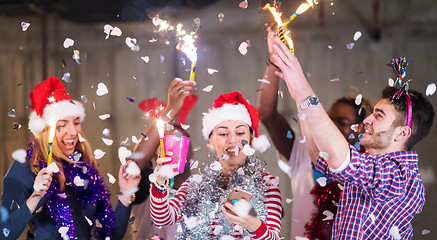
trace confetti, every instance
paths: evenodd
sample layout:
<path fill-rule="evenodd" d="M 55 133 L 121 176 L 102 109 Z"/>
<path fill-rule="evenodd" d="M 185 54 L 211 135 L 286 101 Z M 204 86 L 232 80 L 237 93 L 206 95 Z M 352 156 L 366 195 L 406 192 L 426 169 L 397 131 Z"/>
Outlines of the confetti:
<path fill-rule="evenodd" d="M 351 128 L 352 131 L 357 132 L 358 132 L 359 128 L 359 124 L 352 124 L 350 128 Z"/>
<path fill-rule="evenodd" d="M 64 74 L 62 78 L 62 80 L 66 82 L 66 83 L 70 83 L 71 81 L 70 76 L 71 76 L 69 72 L 68 72 L 64 73 Z"/>
<path fill-rule="evenodd" d="M 306 142 L 306 136 L 304 136 L 302 140 L 298 141 L 303 144 L 304 143 Z"/>
<path fill-rule="evenodd" d="M 355 136 L 352 132 L 348 137 L 348 139 L 355 139 Z"/>
<path fill-rule="evenodd" d="M 21 22 L 22 31 L 27 31 L 28 27 L 29 29 L 30 23 L 26 22 Z"/>
<path fill-rule="evenodd" d="M 202 89 L 202 91 L 207 92 L 208 92 L 208 93 L 212 91 L 213 87 L 213 85 L 208 85 L 208 86 Z"/>
<path fill-rule="evenodd" d="M 85 104 L 85 102 L 86 104 L 88 100 L 87 99 L 84 94 L 83 96 L 82 94 L 81 98 L 81 102 Z"/>
<path fill-rule="evenodd" d="M 186 130 L 191 127 L 189 126 L 191 125 L 186 125 L 181 123 L 180 125 L 182 128 L 182 129 Z"/>
<path fill-rule="evenodd" d="M 105 154 L 105 152 L 99 149 L 95 149 L 94 152 L 94 156 L 96 160 L 97 158 L 97 160 L 102 158 Z"/>
<path fill-rule="evenodd" d="M 128 97 L 126 98 L 129 102 L 133 102 L 132 103 L 136 101 L 134 100 L 136 99 Z"/>
<path fill-rule="evenodd" d="M 103 83 L 99 83 L 97 87 L 97 88 L 96 92 L 97 96 L 102 96 L 108 93 L 108 90 L 105 84 Z"/>
<path fill-rule="evenodd" d="M 243 199 L 238 201 L 234 204 L 235 208 L 235 212 L 238 216 L 243 217 L 247 217 L 251 208 L 251 206 L 249 202 Z"/>
<path fill-rule="evenodd" d="M 229 159 L 230 155 L 228 154 L 223 154 L 221 157 L 223 161 L 227 161 Z"/>
<path fill-rule="evenodd" d="M 394 238 L 395 239 L 401 239 L 401 236 L 399 232 L 399 228 L 396 226 L 392 226 L 389 231 L 390 236 Z"/>
<path fill-rule="evenodd" d="M 422 231 L 422 235 L 425 235 L 430 233 L 430 230 L 426 229 L 425 229 L 423 230 Z"/>
<path fill-rule="evenodd" d="M 50 172 L 55 173 L 59 172 L 59 168 L 55 162 L 53 162 L 49 164 L 47 168 L 47 171 Z"/>
<path fill-rule="evenodd" d="M 218 16 L 220 22 L 222 22 L 224 18 L 224 14 L 223 13 L 219 13 Z"/>
<path fill-rule="evenodd" d="M 103 141 L 105 145 L 110 146 L 113 144 L 113 140 L 105 138 L 102 138 L 102 142 Z"/>
<path fill-rule="evenodd" d="M 203 178 L 200 174 L 194 174 L 192 177 L 193 181 L 198 183 L 202 182 Z"/>
<path fill-rule="evenodd" d="M 326 209 L 323 213 L 323 215 L 327 216 L 321 221 L 326 221 L 334 219 L 333 214 L 333 213 L 327 210 Z"/>
<path fill-rule="evenodd" d="M 133 143 L 137 144 L 140 143 L 141 139 L 139 139 L 135 136 L 132 136 L 131 138 Z"/>
<path fill-rule="evenodd" d="M 78 50 L 73 50 L 73 54 L 72 58 L 76 61 L 77 64 L 81 64 L 82 61 L 80 55 L 80 51 Z"/>
<path fill-rule="evenodd" d="M 69 227 L 60 227 L 58 230 L 58 231 L 63 239 L 69 239 L 69 235 L 68 237 L 67 233 L 69 229 Z"/>
<path fill-rule="evenodd" d="M 212 164 L 211 162 L 210 168 L 215 171 L 220 171 L 222 168 L 222 166 L 220 162 L 216 161 L 215 160 Z"/>
<path fill-rule="evenodd" d="M 265 79 L 258 79 L 259 82 L 270 84 L 271 82 Z"/>
<path fill-rule="evenodd" d="M 247 42 L 242 42 L 238 48 L 238 49 L 240 53 L 240 54 L 245 55 L 247 54 L 247 49 L 248 45 Z"/>
<path fill-rule="evenodd" d="M 350 44 L 346 44 L 347 49 L 352 50 L 355 45 L 355 43 L 348 43 Z"/>
<path fill-rule="evenodd" d="M 81 142 L 85 142 L 86 140 L 80 133 L 78 134 L 79 138 L 80 143 Z"/>
<path fill-rule="evenodd" d="M 74 40 L 69 38 L 66 38 L 63 43 L 63 47 L 67 49 L 68 48 L 74 45 Z"/>
<path fill-rule="evenodd" d="M 310 240 L 306 237 L 303 237 L 297 236 L 296 235 L 295 240 Z"/>
<path fill-rule="evenodd" d="M 288 130 L 286 138 L 287 136 L 288 139 L 292 139 L 293 135 L 292 137 L 292 134 L 290 130 Z"/>
<path fill-rule="evenodd" d="M 165 59 L 164 56 L 160 55 L 160 62 L 163 63 Z"/>
<path fill-rule="evenodd" d="M 327 178 L 325 177 L 321 177 L 317 179 L 316 178 L 317 184 L 318 182 L 321 187 L 325 187 L 327 183 Z"/>
<path fill-rule="evenodd" d="M 245 1 L 240 2 L 239 7 L 245 9 L 247 9 L 248 5 L 248 1 L 247 0 L 243 0 Z"/>
<path fill-rule="evenodd" d="M 24 164 L 26 161 L 26 159 L 27 153 L 25 149 L 18 149 L 16 150 L 12 153 L 12 157 L 14 160 L 19 162 L 20 163 Z"/>
<path fill-rule="evenodd" d="M 110 114 L 101 114 L 103 115 L 99 115 L 99 117 L 101 120 L 105 120 L 109 118 L 110 116 Z"/>
<path fill-rule="evenodd" d="M 73 184 L 80 187 L 85 185 L 85 180 L 80 178 L 79 176 L 76 176 L 73 181 L 75 183 Z"/>
<path fill-rule="evenodd" d="M 195 227 L 201 223 L 202 222 L 198 220 L 197 217 L 193 216 L 188 218 L 184 215 L 183 214 L 184 221 L 186 226 L 189 230 Z"/>
<path fill-rule="evenodd" d="M 429 83 L 426 89 L 426 96 L 430 96 L 434 94 L 436 90 L 436 85 L 435 83 L 431 83 L 430 85 Z"/>
<path fill-rule="evenodd" d="M 0 217 L 1 217 L 0 219 L 2 223 L 6 222 L 8 220 L 9 214 L 8 210 L 4 207 L 2 205 L 0 208 Z"/>
<path fill-rule="evenodd" d="M 330 82 L 338 82 L 341 80 L 338 78 L 333 78 L 335 79 L 331 79 Z"/>
<path fill-rule="evenodd" d="M 255 149 L 254 149 L 248 144 L 244 145 L 244 146 L 242 150 L 242 153 L 246 155 L 247 156 L 251 156 L 255 153 Z"/>
<path fill-rule="evenodd" d="M 108 179 L 109 177 L 109 182 L 112 184 L 114 184 L 116 181 L 115 177 L 111 174 L 109 173 L 107 173 Z"/>
<path fill-rule="evenodd" d="M 194 160 L 190 166 L 190 170 L 197 168 L 199 163 L 196 159 L 195 162 Z"/>
<path fill-rule="evenodd" d="M 132 151 L 128 150 L 125 146 L 121 146 L 120 148 L 119 146 L 118 152 L 118 156 L 122 165 L 125 165 L 126 163 L 126 158 L 130 157 L 132 153 Z"/>
<path fill-rule="evenodd" d="M 209 74 L 214 74 L 212 73 L 218 72 L 218 70 L 210 68 L 207 68 L 207 70 Z"/>
<path fill-rule="evenodd" d="M 328 49 L 333 49 L 332 45 L 328 45 Z"/>
<path fill-rule="evenodd" d="M 288 174 L 290 172 L 291 168 L 289 165 L 282 160 L 278 159 L 278 167 L 284 172 Z"/>
<path fill-rule="evenodd" d="M 344 186 L 339 183 L 337 185 L 342 192 L 344 190 Z"/>
<path fill-rule="evenodd" d="M 105 128 L 102 132 L 103 135 L 108 136 L 109 136 L 110 132 L 110 130 L 106 128 Z"/>
<path fill-rule="evenodd" d="M 229 235 L 225 235 L 221 237 L 220 240 L 235 240 L 235 238 Z"/>
<path fill-rule="evenodd" d="M 355 103 L 358 107 L 361 103 L 362 101 L 362 94 L 358 94 L 355 99 Z"/>
<path fill-rule="evenodd" d="M 122 32 L 120 28 L 111 26 L 112 25 L 106 24 L 104 27 L 104 33 L 106 33 L 107 34 L 105 38 L 105 39 L 109 39 L 110 34 L 112 36 L 121 36 L 122 34 Z"/>
<path fill-rule="evenodd" d="M 287 198 L 286 201 L 287 204 L 291 203 L 293 200 L 294 199 Z"/>
<path fill-rule="evenodd" d="M 283 98 L 283 92 L 279 90 L 278 93 L 278 95 L 281 97 L 279 98 Z"/>
<path fill-rule="evenodd" d="M 134 38 L 126 37 L 125 42 L 128 47 L 133 51 L 139 52 L 138 51 L 140 50 L 140 46 L 137 44 L 137 40 Z"/>
<path fill-rule="evenodd" d="M 388 85 L 392 87 L 394 86 L 394 80 L 391 78 L 389 78 L 388 81 Z"/>
<path fill-rule="evenodd" d="M 241 168 L 238 168 L 237 173 L 240 175 L 244 175 L 244 171 L 243 168 L 239 167 Z"/>
<path fill-rule="evenodd" d="M 84 216 L 90 227 L 91 226 L 93 225 L 93 224 L 91 220 L 86 216 Z"/>
<path fill-rule="evenodd" d="M 216 236 L 223 230 L 223 226 L 219 225 L 215 225 L 214 227 L 213 234 Z M 213 211 L 214 215 L 215 215 L 215 214 Z"/>
<path fill-rule="evenodd" d="M 6 228 L 3 228 L 2 232 L 5 237 L 8 237 L 10 233 L 10 230 Z"/>
<path fill-rule="evenodd" d="M 12 109 L 12 110 L 8 112 L 8 116 L 14 118 L 16 117 L 16 114 L 15 109 Z"/>
<path fill-rule="evenodd" d="M 150 59 L 149 56 L 145 56 L 140 58 L 146 63 L 148 63 Z"/>
<path fill-rule="evenodd" d="M 140 168 L 138 166 L 135 161 L 131 161 L 126 165 L 125 172 L 131 175 L 139 175 L 141 172 Z"/>
<path fill-rule="evenodd" d="M 359 31 L 355 32 L 355 33 L 353 37 L 353 40 L 356 41 L 362 36 L 362 33 Z"/>

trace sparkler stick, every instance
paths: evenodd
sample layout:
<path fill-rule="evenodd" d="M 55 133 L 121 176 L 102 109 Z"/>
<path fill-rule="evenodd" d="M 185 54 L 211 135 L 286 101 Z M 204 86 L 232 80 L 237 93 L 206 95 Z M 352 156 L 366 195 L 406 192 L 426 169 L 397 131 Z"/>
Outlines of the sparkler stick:
<path fill-rule="evenodd" d="M 160 141 L 161 157 L 165 157 L 165 152 L 163 139 L 164 137 L 164 121 L 160 119 L 157 119 L 156 122 L 159 135 Z"/>
<path fill-rule="evenodd" d="M 52 149 L 52 145 L 55 133 L 56 126 L 56 122 L 54 123 L 52 123 L 50 127 L 49 140 L 48 154 L 47 167 L 52 161 L 52 154 L 53 156 L 52 151 L 53 153 Z"/>

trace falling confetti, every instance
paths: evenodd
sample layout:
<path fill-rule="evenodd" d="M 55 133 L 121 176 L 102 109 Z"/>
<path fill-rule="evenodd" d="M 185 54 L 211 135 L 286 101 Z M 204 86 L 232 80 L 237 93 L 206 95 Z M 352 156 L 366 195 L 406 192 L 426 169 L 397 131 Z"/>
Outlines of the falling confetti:
<path fill-rule="evenodd" d="M 316 180 L 318 184 L 322 187 L 325 187 L 327 183 L 327 178 L 325 177 L 321 177 Z"/>
<path fill-rule="evenodd" d="M 434 94 L 436 90 L 436 85 L 435 83 L 431 83 L 430 85 L 429 83 L 426 89 L 426 96 L 430 96 Z"/>
<path fill-rule="evenodd" d="M 105 128 L 102 132 L 103 135 L 108 136 L 109 136 L 110 132 L 110 130 L 106 128 Z"/>
<path fill-rule="evenodd" d="M 80 133 L 78 134 L 79 138 L 80 143 L 81 142 L 85 142 L 86 140 Z"/>
<path fill-rule="evenodd" d="M 215 171 L 220 171 L 222 168 L 222 166 L 220 162 L 216 161 L 215 160 L 212 164 L 211 162 L 210 168 Z"/>
<path fill-rule="evenodd" d="M 66 38 L 63 43 L 63 47 L 67 49 L 68 48 L 74 45 L 74 40 L 69 38 Z"/>
<path fill-rule="evenodd" d="M 16 161 L 18 161 L 18 162 L 23 164 L 25 163 L 27 154 L 25 150 L 23 149 L 19 149 L 15 150 L 12 154 L 12 158 Z"/>
<path fill-rule="evenodd" d="M 97 158 L 97 160 L 102 158 L 105 154 L 105 152 L 99 149 L 95 149 L 94 152 L 94 156 L 96 160 Z"/>
<path fill-rule="evenodd" d="M 106 33 L 107 34 L 105 38 L 105 39 L 109 39 L 110 34 L 112 36 L 121 36 L 122 34 L 122 32 L 120 28 L 111 26 L 112 25 L 106 24 L 104 27 L 104 33 Z"/>
<path fill-rule="evenodd" d="M 212 73 L 218 72 L 218 70 L 210 68 L 207 68 L 207 70 L 209 74 L 214 74 Z"/>
<path fill-rule="evenodd" d="M 103 141 L 105 145 L 110 146 L 113 144 L 113 140 L 105 138 L 102 138 L 102 142 Z"/>
<path fill-rule="evenodd" d="M 395 86 L 394 85 L 394 80 L 391 78 L 389 78 L 388 81 L 388 85 L 391 87 Z"/>
<path fill-rule="evenodd" d="M 251 156 L 255 153 L 255 149 L 254 149 L 248 144 L 244 145 L 244 146 L 242 150 L 243 154 L 245 154 L 247 156 Z"/>
<path fill-rule="evenodd" d="M 271 82 L 265 79 L 258 79 L 259 82 L 261 82 L 265 83 L 270 84 Z"/>
<path fill-rule="evenodd" d="M 328 49 L 333 49 L 332 45 L 328 45 Z"/>
<path fill-rule="evenodd" d="M 251 208 L 251 206 L 249 202 L 243 199 L 238 201 L 234 204 L 235 208 L 235 212 L 238 216 L 243 217 L 247 217 Z"/>
<path fill-rule="evenodd" d="M 304 136 L 302 140 L 298 141 L 303 144 L 304 143 L 306 142 L 306 137 Z"/>
<path fill-rule="evenodd" d="M 137 44 L 137 40 L 134 38 L 126 37 L 125 42 L 128 47 L 133 51 L 138 52 L 140 50 L 140 46 Z"/>
<path fill-rule="evenodd" d="M 358 94 L 355 99 L 355 103 L 358 107 L 361 103 L 362 101 L 362 94 Z"/>
<path fill-rule="evenodd" d="M 207 92 L 208 92 L 208 93 L 212 91 L 213 87 L 213 85 L 208 85 L 208 86 L 202 89 L 202 91 Z"/>
<path fill-rule="evenodd" d="M 49 164 L 47 168 L 47 171 L 50 172 L 55 173 L 59 172 L 59 168 L 55 162 L 53 162 Z"/>
<path fill-rule="evenodd" d="M 105 84 L 103 83 L 99 83 L 97 87 L 97 88 L 96 92 L 97 96 L 102 96 L 108 93 L 108 90 Z"/>
<path fill-rule="evenodd" d="M 127 99 L 128 101 L 133 103 L 134 101 L 135 103 L 135 99 L 133 98 L 127 97 Z"/>
<path fill-rule="evenodd" d="M 131 175 L 139 175 L 141 172 L 140 168 L 138 166 L 135 161 L 131 161 L 126 165 L 125 172 Z"/>
<path fill-rule="evenodd" d="M 30 23 L 26 22 L 21 22 L 22 31 L 27 31 L 28 27 L 29 29 Z"/>
<path fill-rule="evenodd" d="M 118 153 L 119 159 L 121 164 L 124 165 L 126 164 L 126 158 L 130 157 L 132 153 L 132 151 L 128 150 L 125 146 L 121 146 L 120 148 L 119 146 Z"/>
<path fill-rule="evenodd" d="M 198 183 L 202 182 L 203 178 L 202 175 L 198 174 L 194 174 L 192 177 L 192 179 L 193 181 Z"/>
<path fill-rule="evenodd" d="M 150 59 L 149 56 L 145 56 L 140 58 L 146 63 L 148 63 Z"/>
<path fill-rule="evenodd" d="M 341 80 L 338 78 L 333 78 L 335 79 L 331 79 L 330 82 L 338 82 Z"/>
<path fill-rule="evenodd" d="M 186 125 L 181 123 L 180 126 L 181 124 L 182 129 L 186 130 L 191 127 L 189 126 L 191 125 Z"/>
<path fill-rule="evenodd" d="M 160 62 L 163 63 L 165 59 L 163 55 L 160 55 Z"/>
<path fill-rule="evenodd" d="M 334 214 L 333 213 L 327 210 L 326 209 L 323 213 L 323 215 L 327 216 L 321 221 L 326 221 L 334 219 L 333 215 L 334 217 Z"/>
<path fill-rule="evenodd" d="M 87 99 L 85 95 L 82 95 L 81 98 L 81 102 L 85 104 L 85 102 L 86 104 L 88 100 Z"/>
<path fill-rule="evenodd" d="M 68 83 L 70 83 L 71 82 L 70 77 L 71 76 L 69 72 L 68 72 L 64 73 L 64 74 L 62 78 L 62 80 Z"/>
<path fill-rule="evenodd" d="M 114 184 L 116 181 L 115 177 L 111 174 L 109 173 L 107 173 L 108 179 L 109 177 L 109 182 L 112 184 Z"/>
<path fill-rule="evenodd" d="M 353 40 L 356 41 L 362 36 L 362 33 L 359 31 L 355 32 L 355 33 L 353 37 Z"/>
<path fill-rule="evenodd" d="M 197 168 L 199 163 L 196 159 L 194 162 L 193 160 L 190 166 L 190 170 Z"/>
<path fill-rule="evenodd" d="M 243 0 L 245 1 L 240 2 L 239 7 L 245 9 L 247 9 L 248 5 L 248 1 L 247 0 Z"/>
<path fill-rule="evenodd" d="M 425 235 L 430 233 L 430 230 L 426 229 L 425 229 L 423 230 L 422 231 L 422 235 Z"/>
<path fill-rule="evenodd" d="M 347 49 L 352 50 L 355 45 L 355 43 L 348 43 L 350 44 L 346 44 Z"/>
<path fill-rule="evenodd" d="M 227 161 L 229 159 L 230 155 L 228 154 L 223 154 L 221 157 L 223 161 Z"/>
<path fill-rule="evenodd" d="M 278 167 L 284 172 L 288 174 L 290 172 L 291 168 L 289 165 L 282 160 L 278 159 Z"/>
<path fill-rule="evenodd" d="M 77 64 L 81 64 L 82 61 L 80 55 L 80 51 L 78 50 L 73 50 L 73 54 L 72 58 L 76 61 Z"/>
<path fill-rule="evenodd" d="M 248 45 L 247 42 L 243 42 L 239 45 L 238 49 L 240 53 L 240 54 L 245 55 L 247 54 L 247 49 Z"/>
<path fill-rule="evenodd" d="M 396 226 L 392 226 L 389 231 L 390 236 L 391 236 L 395 239 L 401 239 L 401 236 L 399 232 L 399 228 Z"/>
<path fill-rule="evenodd" d="M 101 120 L 105 120 L 109 118 L 110 116 L 110 114 L 101 114 L 103 115 L 99 115 L 99 117 Z"/>
<path fill-rule="evenodd" d="M 287 198 L 286 201 L 287 204 L 291 203 L 293 200 L 294 199 Z"/>
<path fill-rule="evenodd" d="M 359 124 L 352 124 L 350 128 L 351 128 L 352 131 L 357 132 L 358 132 L 359 128 Z"/>
<path fill-rule="evenodd" d="M 282 98 L 283 98 L 283 92 L 279 90 L 278 93 L 279 97 Z"/>
<path fill-rule="evenodd" d="M 287 133 L 287 138 L 289 139 L 293 139 L 291 138 L 293 137 L 291 132 L 289 129 Z"/>
<path fill-rule="evenodd" d="M 14 118 L 16 117 L 16 114 L 15 109 L 12 109 L 12 110 L 8 112 L 8 116 Z"/>
<path fill-rule="evenodd" d="M 141 139 L 139 139 L 135 136 L 132 136 L 131 138 L 133 143 L 137 144 L 140 143 Z"/>
<path fill-rule="evenodd" d="M 80 178 L 79 176 L 76 176 L 73 181 L 76 186 L 80 187 L 85 185 L 85 180 Z"/>

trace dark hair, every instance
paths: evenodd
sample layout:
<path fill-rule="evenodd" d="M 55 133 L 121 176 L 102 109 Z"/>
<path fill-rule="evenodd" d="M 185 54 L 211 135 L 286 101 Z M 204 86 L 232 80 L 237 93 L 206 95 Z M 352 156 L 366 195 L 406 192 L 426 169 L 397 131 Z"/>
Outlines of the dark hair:
<path fill-rule="evenodd" d="M 431 127 L 433 123 L 435 113 L 432 105 L 428 99 L 422 94 L 418 92 L 413 90 L 408 91 L 412 104 L 412 111 L 411 128 L 412 132 L 406 144 L 406 149 L 409 150 L 422 139 L 429 134 Z M 394 123 L 398 126 L 406 125 L 407 120 L 408 108 L 408 103 L 406 99 L 402 99 L 394 104 L 395 108 L 402 116 L 399 120 L 395 120 Z M 392 96 L 397 92 L 398 88 L 387 86 L 383 91 L 382 97 L 387 99 Z"/>
<path fill-rule="evenodd" d="M 343 103 L 349 105 L 353 107 L 355 111 L 354 111 L 356 119 L 356 123 L 362 123 L 363 121 L 371 111 L 371 107 L 367 100 L 363 99 L 362 100 L 359 106 L 355 102 L 355 98 L 349 97 L 342 97 L 338 99 L 332 104 L 332 106 L 336 104 Z"/>

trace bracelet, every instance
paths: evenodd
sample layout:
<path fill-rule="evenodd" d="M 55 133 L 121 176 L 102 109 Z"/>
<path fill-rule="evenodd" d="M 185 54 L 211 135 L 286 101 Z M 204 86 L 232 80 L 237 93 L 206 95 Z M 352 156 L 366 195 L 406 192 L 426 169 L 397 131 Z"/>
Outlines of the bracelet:
<path fill-rule="evenodd" d="M 269 57 L 266 61 L 267 66 L 271 66 L 271 65 L 278 69 L 279 71 L 280 69 L 280 68 L 272 62 L 271 61 Z"/>
<path fill-rule="evenodd" d="M 149 189 L 150 196 L 152 199 L 153 200 L 159 202 L 161 202 L 167 199 L 169 195 L 169 191 L 167 191 L 165 196 L 161 198 L 156 198 L 158 197 L 153 196 L 152 192 L 152 188 Z"/>
<path fill-rule="evenodd" d="M 163 192 L 167 190 L 167 189 L 166 185 L 158 185 L 157 182 L 154 182 L 154 186 L 158 191 Z"/>

